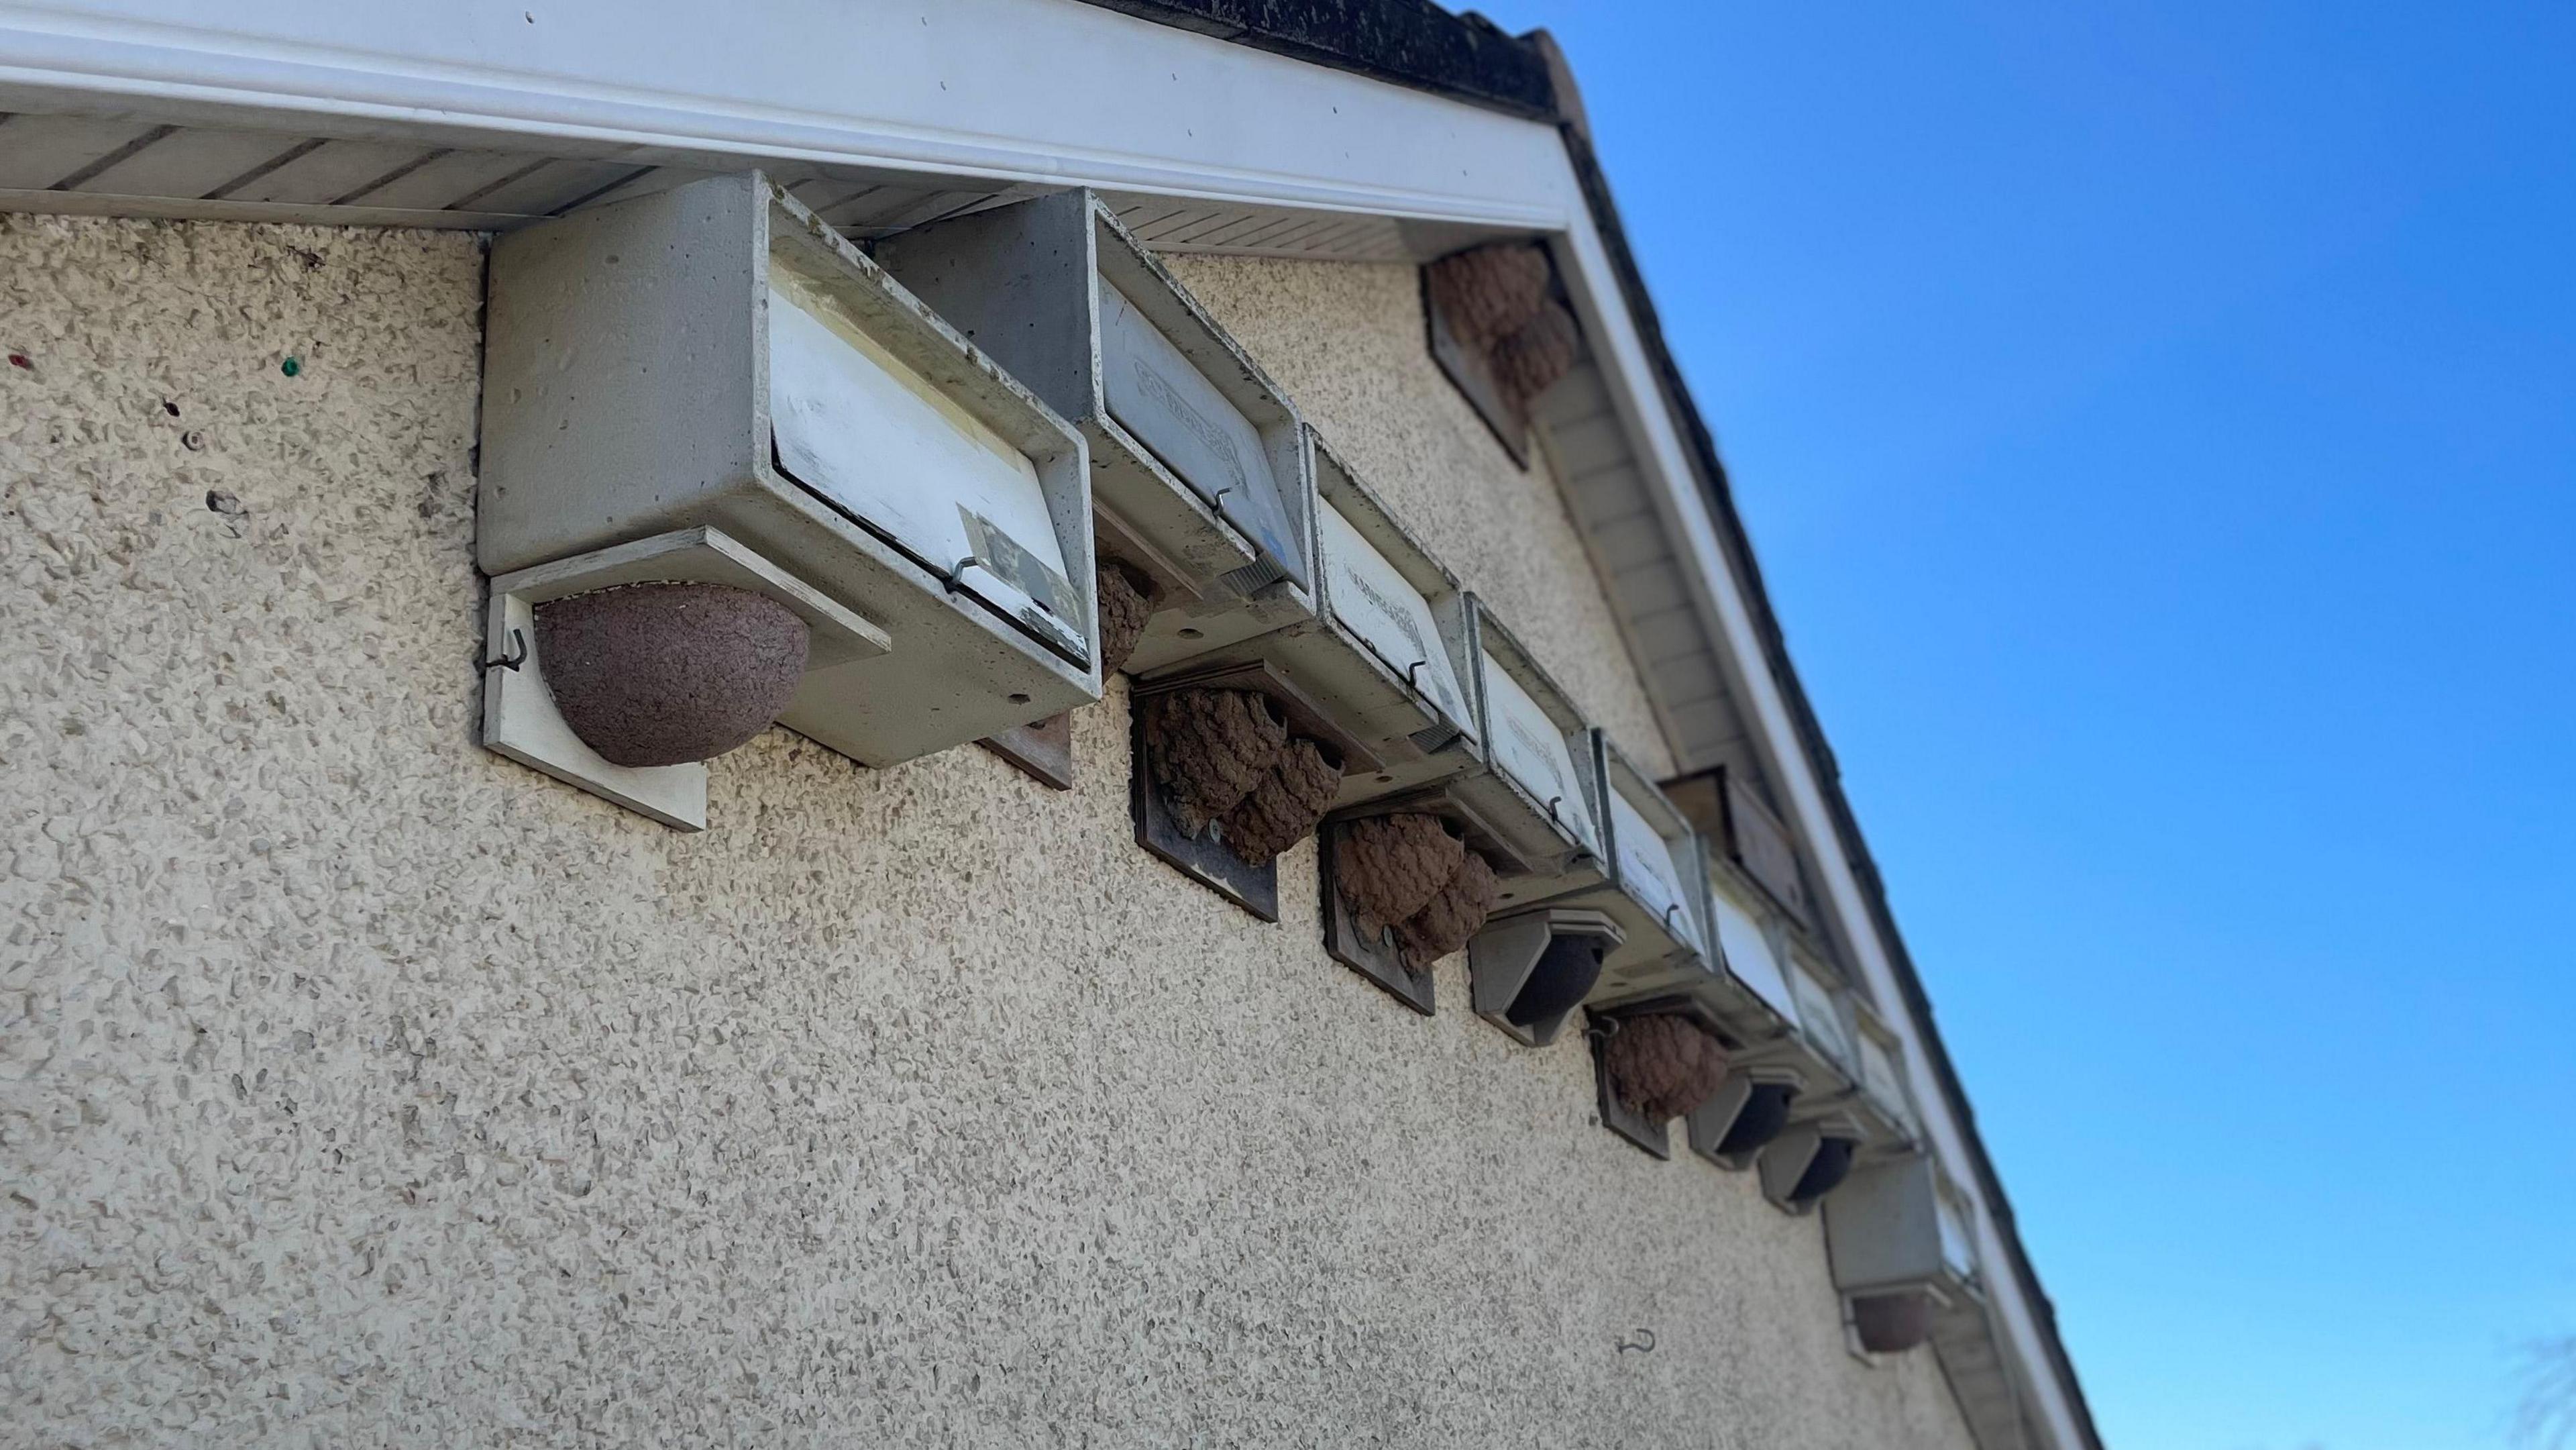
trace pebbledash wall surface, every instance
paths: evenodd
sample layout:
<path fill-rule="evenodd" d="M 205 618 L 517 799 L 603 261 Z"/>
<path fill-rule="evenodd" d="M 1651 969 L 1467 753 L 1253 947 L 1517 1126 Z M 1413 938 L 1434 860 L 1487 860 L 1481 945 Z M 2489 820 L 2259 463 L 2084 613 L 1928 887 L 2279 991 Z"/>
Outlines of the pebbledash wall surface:
<path fill-rule="evenodd" d="M 1748 1176 L 1648 1158 L 1592 1123 L 1592 1070 L 1579 1040 L 1531 1053 L 1466 1012 L 1462 962 L 1441 965 L 1436 1019 L 1410 1014 L 1320 950 L 1312 841 L 1283 861 L 1281 923 L 1263 925 L 1139 850 L 1128 826 L 1125 687 L 1077 717 L 1078 790 L 1055 794 L 972 747 L 873 772 L 776 729 L 712 767 L 709 833 L 679 835 L 480 749 L 472 505 L 482 251 L 464 234 L 0 216 L 0 331 L 29 364 L 0 370 L 0 1315 L 7 1446 L 564 1444 L 1966 1447 L 1970 1441 L 1931 1354 L 1866 1365 L 1846 1353 L 1817 1220 L 1775 1213 Z M 1548 477 L 1514 469 L 1426 356 L 1413 271 L 1346 264 L 1195 260 L 1176 267 L 1382 494 L 1650 770 L 1669 763 L 1601 592 Z"/>

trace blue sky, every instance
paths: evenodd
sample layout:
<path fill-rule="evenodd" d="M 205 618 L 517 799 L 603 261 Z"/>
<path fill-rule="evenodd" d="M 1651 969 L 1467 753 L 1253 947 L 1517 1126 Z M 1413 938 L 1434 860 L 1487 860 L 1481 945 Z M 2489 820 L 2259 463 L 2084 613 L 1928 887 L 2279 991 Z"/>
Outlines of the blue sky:
<path fill-rule="evenodd" d="M 2519 1344 L 2576 1327 L 2576 945 L 2576 379 L 2576 4 L 2148 3 L 1871 5 L 1491 0 L 1499 24 L 1553 28 L 1574 61 L 1612 180 L 1677 351 L 1724 451 L 1777 602 L 2110 1444 L 2118 1450 L 2422 1450 L 2505 1445 Z"/>

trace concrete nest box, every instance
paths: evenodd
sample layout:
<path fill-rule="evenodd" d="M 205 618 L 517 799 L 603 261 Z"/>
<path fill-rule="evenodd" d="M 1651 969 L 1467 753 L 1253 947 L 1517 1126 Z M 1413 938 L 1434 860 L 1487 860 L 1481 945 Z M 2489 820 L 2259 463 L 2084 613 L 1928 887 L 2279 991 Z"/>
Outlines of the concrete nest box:
<path fill-rule="evenodd" d="M 1787 1125 L 1797 1090 L 1793 1084 L 1763 1081 L 1752 1085 L 1739 1112 L 1714 1150 L 1721 1156 L 1747 1155 L 1766 1146 L 1778 1137 Z"/>
<path fill-rule="evenodd" d="M 1597 983 L 1609 942 L 1601 936 L 1563 933 L 1552 938 L 1505 1012 L 1507 1022 L 1526 1028 L 1567 1012 L 1583 1001 Z"/>
<path fill-rule="evenodd" d="M 805 669 L 811 635 L 807 623 L 783 603 L 752 590 L 711 583 L 640 583 L 554 599 L 535 608 L 536 644 L 557 709 L 575 734 L 599 756 L 619 766 L 654 767 L 706 760 L 747 743 L 789 706 Z"/>
<path fill-rule="evenodd" d="M 1792 1204 L 1803 1205 L 1815 1202 L 1838 1187 L 1849 1174 L 1857 1146 L 1851 1139 L 1839 1137 L 1825 1137 L 1817 1144 L 1813 1154 L 1787 1196 Z"/>

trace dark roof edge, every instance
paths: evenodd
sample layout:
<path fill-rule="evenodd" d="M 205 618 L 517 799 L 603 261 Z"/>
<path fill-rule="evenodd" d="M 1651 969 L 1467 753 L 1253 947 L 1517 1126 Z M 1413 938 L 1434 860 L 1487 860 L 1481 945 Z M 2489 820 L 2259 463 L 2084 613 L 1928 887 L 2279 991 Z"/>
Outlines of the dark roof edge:
<path fill-rule="evenodd" d="M 1535 49 L 1475 13 L 1453 14 L 1428 0 L 1084 0 L 1090 4 L 1144 19 L 1533 119 L 1557 119 L 1547 63 Z"/>
<path fill-rule="evenodd" d="M 1644 350 L 1652 363 L 1672 416 L 1681 423 L 1702 489 L 1760 638 L 1767 667 L 1782 698 L 1828 809 L 1938 1084 L 1972 1160 L 1971 1166 L 2023 1294 L 2036 1311 L 2049 1357 L 2089 1450 L 2103 1450 L 2098 1429 L 2057 1325 L 2055 1312 L 2022 1243 L 2010 1202 L 1977 1128 L 1974 1111 L 1935 1021 L 1933 1008 L 1896 922 L 1881 877 L 1840 779 L 1839 767 L 1792 661 L 1747 531 L 1732 501 L 1727 469 L 1665 340 L 1659 315 L 1624 231 L 1607 178 L 1593 151 L 1579 96 L 1553 37 L 1539 29 L 1521 38 L 1548 59 L 1561 93 L 1560 131 Z"/>
<path fill-rule="evenodd" d="M 2089 1450 L 2103 1445 L 2048 1298 L 2021 1242 L 2011 1205 L 1975 1124 L 1975 1114 L 1937 1028 L 1932 1007 L 1900 932 L 1824 733 L 1795 668 L 1712 436 L 1677 367 L 1592 145 L 1582 102 L 1560 48 L 1544 29 L 1515 39 L 1477 14 L 1453 15 L 1427 0 L 1084 0 L 1103 8 L 1557 125 L 1670 414 L 1682 426 L 1703 493 L 1761 640 L 1765 660 L 1817 782 L 1940 1089 L 1971 1157 L 1971 1169 L 2009 1255 L 2016 1283 L 2038 1317 L 2048 1357 Z"/>

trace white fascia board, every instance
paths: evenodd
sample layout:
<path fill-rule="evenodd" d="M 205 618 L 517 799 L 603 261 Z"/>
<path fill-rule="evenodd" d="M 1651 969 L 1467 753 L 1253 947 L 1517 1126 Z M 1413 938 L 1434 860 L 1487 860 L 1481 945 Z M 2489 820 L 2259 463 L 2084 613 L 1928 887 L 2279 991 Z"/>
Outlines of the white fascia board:
<path fill-rule="evenodd" d="M 206 0 L 62 0 L 48 5 L 0 3 L 0 107 L 120 112 L 347 136 L 396 136 L 683 165 L 836 164 L 1358 213 L 1561 235 L 1568 284 L 1702 612 L 1726 651 L 1736 697 L 1758 723 L 1764 758 L 1815 858 L 1827 896 L 1876 1001 L 1905 1001 L 1763 648 L 1741 580 L 1736 578 L 1567 153 L 1553 127 L 1067 0 L 756 0 L 716 7 L 685 0 L 521 0 L 331 7 L 235 3 L 216 15 Z M 2056 1450 L 2084 1443 L 2048 1355 L 1985 1204 L 1975 1224 L 1994 1302 Z M 1895 1013 L 1913 1089 L 1935 1149 L 1953 1165 L 1971 1161 L 1909 1014 Z"/>
<path fill-rule="evenodd" d="M 1550 231 L 1568 224 L 1561 195 L 1531 199 L 1530 176 L 1556 149 L 1553 128 L 1066 0 L 754 0 L 722 6 L 682 0 L 444 0 L 435 4 L 322 6 L 199 0 L 63 0 L 0 5 L 0 108 L 142 112 L 152 117 L 543 150 L 679 165 L 846 164 Z"/>

